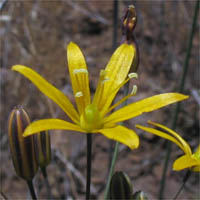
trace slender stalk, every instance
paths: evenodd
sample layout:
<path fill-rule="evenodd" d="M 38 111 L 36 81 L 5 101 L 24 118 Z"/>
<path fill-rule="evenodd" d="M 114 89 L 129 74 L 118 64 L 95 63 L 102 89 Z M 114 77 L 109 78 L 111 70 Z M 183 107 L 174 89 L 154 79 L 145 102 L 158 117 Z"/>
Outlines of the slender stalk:
<path fill-rule="evenodd" d="M 174 200 L 176 200 L 183 188 L 184 188 L 185 184 L 189 178 L 191 174 L 191 172 L 192 171 L 188 170 L 185 175 L 183 181 L 183 182 L 181 186 L 176 194 L 173 199 Z"/>
<path fill-rule="evenodd" d="M 117 37 L 118 33 L 117 35 L 118 31 L 117 33 L 118 21 L 118 0 L 113 0 L 113 8 L 114 12 L 113 17 L 113 33 L 112 48 L 113 52 L 116 48 L 117 44 Z M 110 140 L 109 145 L 109 155 L 108 170 L 110 167 L 112 162 L 113 152 L 113 147 L 114 141 L 112 140 Z M 108 172 L 109 174 L 109 171 Z"/>
<path fill-rule="evenodd" d="M 87 135 L 87 176 L 86 191 L 86 200 L 89 200 L 90 198 L 90 192 L 91 176 L 91 159 L 92 155 L 91 157 L 92 151 L 92 135 L 93 134 L 89 133 Z"/>
<path fill-rule="evenodd" d="M 111 165 L 108 176 L 108 178 L 105 191 L 104 199 L 107 200 L 108 198 L 109 191 L 111 179 L 113 174 L 117 158 L 119 149 L 119 142 L 116 142 L 115 145 L 114 152 L 112 160 Z M 124 91 L 124 95 L 125 97 L 128 93 L 129 87 L 129 82 L 125 85 Z M 126 101 L 122 103 L 122 107 L 126 105 L 127 105 L 127 99 Z"/>
<path fill-rule="evenodd" d="M 193 17 L 193 23 L 191 29 L 188 45 L 188 46 L 185 59 L 183 72 L 180 85 L 179 92 L 182 93 L 184 89 L 184 86 L 187 73 L 188 69 L 188 66 L 190 58 L 193 41 L 194 36 L 195 32 L 195 29 L 197 22 L 199 7 L 199 0 L 196 1 L 194 16 Z M 168 167 L 168 163 L 170 158 L 171 150 L 171 144 L 168 140 L 167 145 L 167 151 L 165 159 L 164 165 L 161 182 L 159 193 L 159 199 L 162 199 L 164 191 L 166 179 L 166 174 Z M 172 129 L 175 130 L 176 128 L 176 124 L 178 116 L 180 109 L 180 103 L 178 103 L 177 102 L 176 107 L 173 117 L 172 124 Z"/>
<path fill-rule="evenodd" d="M 135 39 L 133 33 L 136 23 L 136 15 L 133 5 L 132 7 L 128 7 L 128 9 L 126 13 L 125 14 L 123 21 L 122 32 L 127 43 L 131 43 L 136 49 L 137 50 L 137 54 L 138 62 L 134 63 L 133 61 L 132 65 L 133 69 L 131 70 L 136 73 L 139 62 L 139 54 Z M 104 198 L 104 199 L 108 199 L 110 184 L 114 169 L 116 162 L 119 149 L 119 142 L 116 142 L 113 156 L 107 182 L 106 187 Z M 127 96 L 128 94 L 129 86 L 129 82 L 125 85 L 124 90 L 124 96 Z M 118 6 L 118 1 L 116 0 L 114 0 L 114 4 L 115 12 L 117 12 Z M 126 105 L 127 105 L 127 100 L 123 102 L 122 107 Z M 129 22 L 133 24 L 132 28 L 131 26 L 130 28 L 128 25 Z M 116 39 L 114 34 L 113 37 L 113 41 L 117 40 Z M 116 13 L 113 15 L 117 17 L 117 13 Z M 117 31 L 117 26 L 115 26 L 114 27 Z M 125 21 L 125 17 L 126 19 L 126 24 Z M 132 18 L 129 17 L 132 16 Z M 119 123 L 122 124 L 124 123 Z M 114 22 L 115 24 L 115 21 Z"/>
<path fill-rule="evenodd" d="M 27 182 L 27 183 L 30 193 L 32 197 L 32 199 L 37 200 L 36 193 L 35 195 L 34 187 L 32 181 L 32 180 L 28 181 Z"/>
<path fill-rule="evenodd" d="M 42 168 L 41 169 L 44 179 L 47 190 L 48 195 L 50 200 L 52 199 L 51 189 L 50 186 L 47 176 L 46 167 Z"/>
<path fill-rule="evenodd" d="M 173 199 L 174 200 L 176 200 L 178 196 L 184 187 L 185 183 L 186 182 L 183 182 L 177 193 Z"/>
<path fill-rule="evenodd" d="M 106 187 L 104 198 L 106 200 L 108 199 L 108 197 L 110 186 L 111 179 L 113 174 L 116 162 L 119 149 L 119 142 L 116 142 L 115 145 L 114 152 L 112 160 L 111 165 L 109 172 L 108 178 L 107 182 Z"/>

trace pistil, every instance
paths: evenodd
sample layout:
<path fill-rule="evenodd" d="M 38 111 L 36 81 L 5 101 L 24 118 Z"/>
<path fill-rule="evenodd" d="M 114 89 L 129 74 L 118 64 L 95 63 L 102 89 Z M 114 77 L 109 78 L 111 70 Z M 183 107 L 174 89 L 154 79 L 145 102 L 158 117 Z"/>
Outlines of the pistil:
<path fill-rule="evenodd" d="M 91 104 L 87 106 L 84 110 L 83 114 L 81 115 L 80 122 L 81 127 L 89 133 L 93 130 L 98 129 L 101 127 L 102 118 L 101 117 L 98 109 L 96 105 Z"/>

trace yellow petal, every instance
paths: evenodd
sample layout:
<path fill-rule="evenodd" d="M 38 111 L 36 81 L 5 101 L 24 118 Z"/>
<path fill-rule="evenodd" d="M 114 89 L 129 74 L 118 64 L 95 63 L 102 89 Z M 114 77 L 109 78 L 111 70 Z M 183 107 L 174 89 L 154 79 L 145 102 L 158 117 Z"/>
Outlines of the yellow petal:
<path fill-rule="evenodd" d="M 135 51 L 135 50 L 132 45 L 124 44 L 123 44 L 115 51 L 106 67 L 105 72 L 106 70 L 106 76 L 109 80 L 102 84 L 104 84 L 104 88 L 101 100 L 99 105 L 98 108 L 103 112 L 109 107 L 117 93 L 119 89 L 114 91 L 114 89 L 118 87 L 126 78 L 131 66 L 134 57 Z"/>
<path fill-rule="evenodd" d="M 194 172 L 200 172 L 200 165 L 198 165 L 193 167 L 190 169 Z"/>
<path fill-rule="evenodd" d="M 83 130 L 78 126 L 69 122 L 63 120 L 57 119 L 42 119 L 44 120 L 39 120 L 32 123 L 26 128 L 23 134 L 23 136 L 27 136 L 32 135 L 39 132 L 47 130 L 69 130 L 81 132 L 86 132 Z"/>
<path fill-rule="evenodd" d="M 200 145 L 198 145 L 196 152 L 191 156 L 196 159 L 198 163 L 198 166 L 193 167 L 192 170 L 192 171 L 196 172 L 200 172 Z"/>
<path fill-rule="evenodd" d="M 160 124 L 154 122 L 148 121 L 149 124 L 153 125 L 162 129 L 168 132 L 174 137 L 179 141 L 182 147 L 182 149 L 185 153 L 186 154 L 192 155 L 192 152 L 190 147 L 188 143 L 178 134 L 172 130 L 167 127 Z"/>
<path fill-rule="evenodd" d="M 174 137 L 167 134 L 163 132 L 153 128 L 145 127 L 140 125 L 136 125 L 136 128 L 143 130 L 149 133 L 151 133 L 158 136 L 171 141 L 178 145 L 185 153 L 182 143 L 181 143 L 175 138 Z"/>
<path fill-rule="evenodd" d="M 83 55 L 79 47 L 74 43 L 70 42 L 70 43 L 67 47 L 67 54 L 68 66 L 73 90 L 75 97 L 78 92 L 82 92 L 82 98 L 76 98 L 77 108 L 78 106 L 79 113 L 82 113 L 83 109 L 89 104 L 90 104 L 90 95 L 89 84 L 88 73 L 86 63 Z"/>
<path fill-rule="evenodd" d="M 55 87 L 49 83 L 36 72 L 33 70 L 25 66 L 20 65 L 16 65 L 12 67 L 12 70 L 16 71 L 22 74 L 32 82 L 41 92 L 47 96 L 57 104 L 75 123 L 78 123 L 79 119 L 79 115 L 78 114 L 71 103 L 69 99 L 59 90 Z"/>
<path fill-rule="evenodd" d="M 192 156 L 192 157 L 196 159 L 199 163 L 200 165 L 200 154 L 199 147 L 200 145 L 199 145 L 196 151 Z"/>
<path fill-rule="evenodd" d="M 165 106 L 176 102 L 181 101 L 188 98 L 189 97 L 178 93 L 164 93 L 166 94 L 161 94 L 150 97 L 128 105 L 118 110 L 107 117 L 104 118 L 104 123 L 115 123 L 130 119 L 131 118 L 136 117 L 142 114 L 142 113 L 149 112 L 156 110 Z"/>
<path fill-rule="evenodd" d="M 139 144 L 139 138 L 137 134 L 134 131 L 127 128 L 119 125 L 112 128 L 106 128 L 98 130 L 98 132 L 99 132 L 105 136 L 110 139 L 112 139 L 124 144 L 130 148 L 133 149 L 138 148 Z"/>
<path fill-rule="evenodd" d="M 176 170 L 177 171 L 192 167 L 195 167 L 199 165 L 199 164 L 195 159 L 188 155 L 184 155 L 182 156 L 176 160 L 173 164 L 173 170 Z"/>
<path fill-rule="evenodd" d="M 199 144 L 196 150 L 196 153 L 200 153 L 200 144 Z"/>

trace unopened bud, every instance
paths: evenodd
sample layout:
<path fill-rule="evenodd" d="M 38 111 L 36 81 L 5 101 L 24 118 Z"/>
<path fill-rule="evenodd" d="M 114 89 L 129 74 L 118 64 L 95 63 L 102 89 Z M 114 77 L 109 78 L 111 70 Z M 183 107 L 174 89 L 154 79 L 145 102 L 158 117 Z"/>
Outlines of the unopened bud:
<path fill-rule="evenodd" d="M 51 149 L 50 136 L 48 131 L 44 131 L 34 135 L 34 140 L 35 150 L 37 162 L 39 166 L 41 169 L 47 167 L 51 160 Z"/>
<path fill-rule="evenodd" d="M 122 24 L 122 31 L 124 36 L 125 34 L 127 42 L 128 41 L 131 40 L 133 41 L 133 32 L 137 22 L 137 17 L 135 9 L 136 8 L 132 5 L 130 5 L 127 10 L 124 16 Z"/>
<path fill-rule="evenodd" d="M 139 51 L 138 47 L 137 42 L 134 35 L 134 31 L 137 21 L 137 17 L 135 7 L 132 5 L 130 5 L 127 9 L 127 10 L 123 18 L 122 27 L 122 32 L 124 39 L 123 37 L 123 42 L 130 44 L 132 44 L 135 50 L 135 54 L 132 65 L 130 71 L 131 72 L 137 72 L 139 64 Z"/>
<path fill-rule="evenodd" d="M 140 191 L 136 192 L 135 192 L 133 196 L 133 199 L 136 200 L 148 200 L 148 199 L 144 192 Z"/>
<path fill-rule="evenodd" d="M 128 176 L 123 172 L 115 172 L 115 173 L 112 177 L 110 186 L 109 197 L 111 199 L 132 199 L 132 185 Z"/>
<path fill-rule="evenodd" d="M 8 130 L 9 143 L 10 147 L 11 155 L 13 161 L 14 167 L 18 176 L 24 179 L 29 181 L 33 179 L 34 176 L 37 171 L 38 167 L 36 160 L 35 153 L 34 149 L 33 136 L 29 136 L 25 138 L 23 137 L 23 133 L 26 127 L 30 124 L 30 120 L 28 115 L 25 110 L 21 107 L 17 107 L 12 110 L 12 111 L 9 117 Z"/>

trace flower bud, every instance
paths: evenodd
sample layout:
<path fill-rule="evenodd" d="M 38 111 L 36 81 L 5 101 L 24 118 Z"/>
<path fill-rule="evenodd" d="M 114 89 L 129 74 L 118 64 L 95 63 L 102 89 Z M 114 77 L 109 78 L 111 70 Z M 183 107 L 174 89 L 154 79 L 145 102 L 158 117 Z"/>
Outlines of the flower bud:
<path fill-rule="evenodd" d="M 132 5 L 130 5 L 127 9 L 122 21 L 122 33 L 124 38 L 123 40 L 125 43 L 132 44 L 135 50 L 135 56 L 131 67 L 130 72 L 137 72 L 139 64 L 139 50 L 136 39 L 135 38 L 134 34 L 134 30 L 136 26 L 137 22 L 137 17 L 135 7 Z"/>
<path fill-rule="evenodd" d="M 127 10 L 123 18 L 122 27 L 122 31 L 123 35 L 125 35 L 127 41 L 132 40 L 133 40 L 133 32 L 135 28 L 137 21 L 137 17 L 135 9 L 136 8 L 132 5 L 130 5 Z"/>
<path fill-rule="evenodd" d="M 111 199 L 132 199 L 132 185 L 128 176 L 123 172 L 115 172 L 115 173 L 112 177 L 110 186 L 109 197 Z"/>
<path fill-rule="evenodd" d="M 148 200 L 148 199 L 144 192 L 140 191 L 138 191 L 134 193 L 133 198 L 135 200 Z"/>
<path fill-rule="evenodd" d="M 36 156 L 37 162 L 40 168 L 44 168 L 50 163 L 51 159 L 51 149 L 50 136 L 48 131 L 44 131 L 34 135 L 34 143 Z"/>
<path fill-rule="evenodd" d="M 12 110 L 12 111 L 9 117 L 8 130 L 9 143 L 10 147 L 11 155 L 13 161 L 14 167 L 18 176 L 28 181 L 32 180 L 34 176 L 37 171 L 38 166 L 36 160 L 34 148 L 33 137 L 34 136 L 30 136 L 25 138 L 23 137 L 23 133 L 26 127 L 30 124 L 30 120 L 28 115 L 25 110 L 21 107 L 17 107 Z"/>

